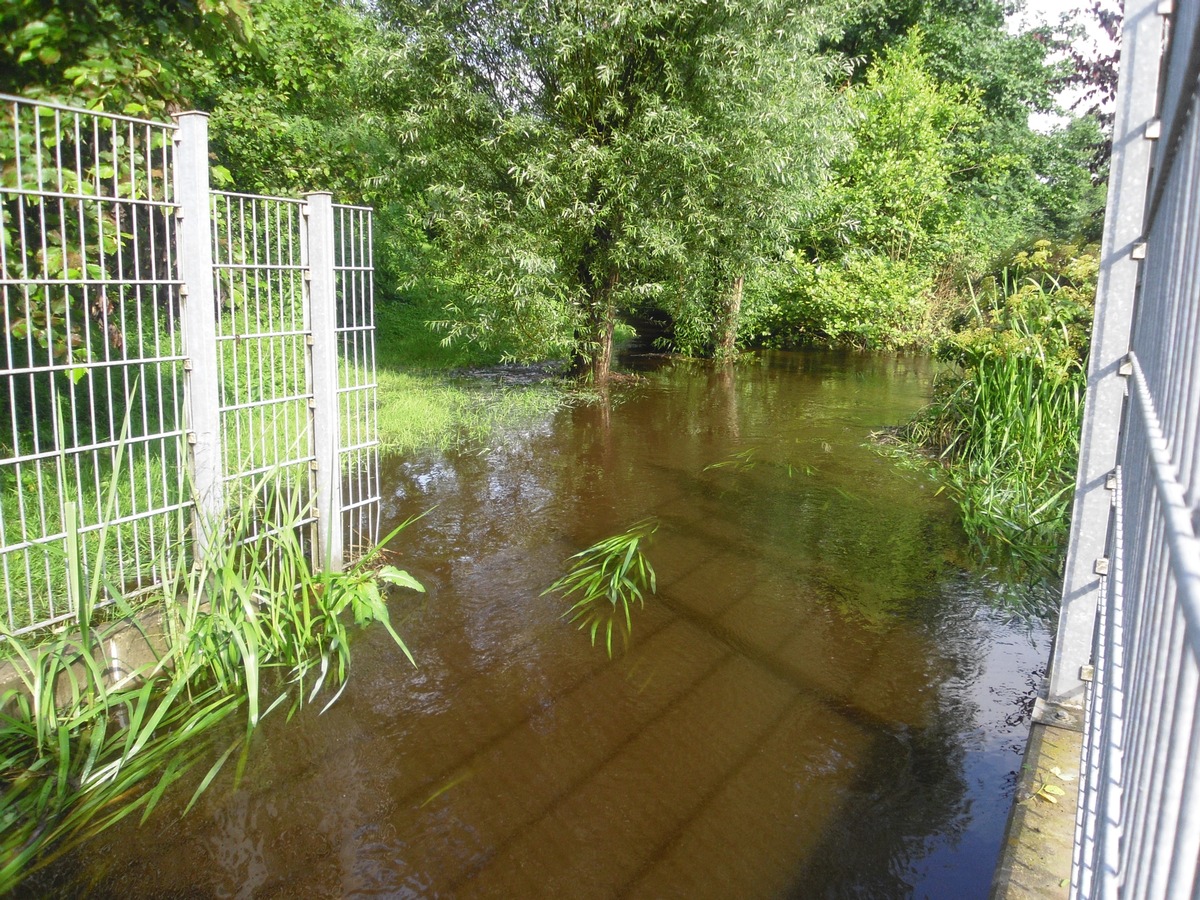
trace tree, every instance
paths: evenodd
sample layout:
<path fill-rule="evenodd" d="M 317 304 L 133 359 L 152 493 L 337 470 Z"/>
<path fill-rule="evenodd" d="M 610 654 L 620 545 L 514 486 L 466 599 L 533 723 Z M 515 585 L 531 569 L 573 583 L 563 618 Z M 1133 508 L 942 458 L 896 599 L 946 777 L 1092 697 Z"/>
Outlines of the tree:
<path fill-rule="evenodd" d="M 1030 113 L 1058 113 L 1057 94 L 1080 77 L 1098 77 L 1077 49 L 1078 28 L 1042 26 L 1018 33 L 1008 31 L 1005 6 L 997 0 L 903 0 L 898 4 L 869 0 L 848 18 L 846 31 L 837 46 L 844 54 L 864 60 L 855 77 L 857 81 L 914 27 L 920 27 L 927 71 L 945 88 L 969 90 L 976 95 L 984 116 L 961 150 L 965 162 L 955 179 L 955 190 L 967 203 L 966 224 L 972 236 L 962 275 L 979 273 L 1036 239 L 1075 240 L 1079 228 L 1093 227 L 1103 203 L 1094 187 L 1104 179 L 1104 141 L 1087 139 L 1095 132 L 1091 125 L 1074 122 L 1046 134 L 1030 130 Z M 1077 177 L 1086 168 L 1092 177 Z M 1102 15 L 1107 27 L 1113 22 Z"/>
<path fill-rule="evenodd" d="M 826 339 L 865 347 L 922 342 L 927 295 L 941 267 L 965 242 L 962 199 L 955 182 L 960 171 L 971 164 L 962 152 L 981 127 L 983 116 L 977 90 L 941 85 L 930 71 L 922 33 L 916 29 L 869 67 L 863 82 L 847 89 L 847 100 L 856 117 L 853 151 L 833 164 L 834 177 L 821 199 L 821 210 L 799 238 L 797 252 L 791 264 L 796 275 L 767 329 L 785 341 Z"/>
<path fill-rule="evenodd" d="M 600 383 L 610 375 L 613 330 L 618 310 L 636 303 L 660 302 L 698 273 L 697 252 L 727 285 L 761 240 L 755 234 L 753 188 L 762 187 L 775 219 L 785 221 L 792 173 L 810 172 L 819 132 L 797 146 L 785 139 L 796 132 L 794 95 L 773 107 L 765 88 L 783 83 L 771 67 L 785 61 L 801 90 L 821 96 L 824 67 L 812 49 L 827 24 L 814 9 L 799 13 L 782 2 L 738 0 L 715 4 L 694 0 L 580 0 L 551 4 L 517 0 L 486 0 L 453 4 L 389 6 L 393 27 L 405 28 L 427 59 L 441 53 L 443 77 L 458 87 L 441 92 L 442 116 L 478 126 L 458 155 L 465 167 L 431 188 L 432 228 L 450 251 L 464 294 L 443 323 L 450 337 L 469 335 L 484 342 L 513 332 L 534 352 L 566 346 L 580 371 Z"/>
<path fill-rule="evenodd" d="M 694 211 L 690 238 L 694 248 L 681 280 L 686 287 L 665 304 L 675 319 L 675 346 L 689 353 L 712 351 L 726 360 L 736 353 L 747 281 L 753 286 L 769 268 L 779 266 L 798 229 L 807 224 L 820 193 L 830 176 L 832 162 L 849 148 L 851 112 L 841 96 L 830 91 L 827 84 L 846 71 L 839 57 L 815 55 L 816 36 L 811 34 L 806 55 L 796 53 L 796 42 L 768 43 L 756 53 L 737 51 L 732 62 L 718 73 L 699 127 L 710 134 L 711 157 L 705 167 L 706 180 L 689 179 L 682 187 L 691 193 L 684 204 Z"/>

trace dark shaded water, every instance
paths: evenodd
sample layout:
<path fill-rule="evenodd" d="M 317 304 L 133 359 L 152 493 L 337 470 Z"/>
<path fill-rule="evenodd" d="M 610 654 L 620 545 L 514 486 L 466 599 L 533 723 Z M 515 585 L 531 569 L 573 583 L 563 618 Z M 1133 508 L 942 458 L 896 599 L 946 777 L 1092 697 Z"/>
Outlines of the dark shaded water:
<path fill-rule="evenodd" d="M 984 897 L 996 859 L 1027 725 L 1023 710 L 1046 650 L 1046 634 L 991 610 L 989 583 L 970 571 L 954 511 L 923 477 L 904 473 L 864 445 L 871 430 L 901 421 L 925 401 L 931 383 L 926 361 L 914 357 L 781 353 L 751 359 L 730 370 L 678 363 L 647 371 L 645 383 L 615 389 L 611 401 L 567 409 L 482 453 L 388 464 L 384 478 L 387 519 L 435 508 L 399 540 L 398 559 L 429 587 L 427 598 L 396 598 L 394 614 L 420 665 L 414 671 L 380 631 L 358 640 L 352 683 L 335 708 L 260 728 L 241 788 L 215 787 L 182 822 L 166 807 L 142 830 L 122 826 L 96 839 L 60 876 L 89 866 L 95 896 L 710 897 Z M 649 515 L 662 523 L 647 553 L 658 571 L 659 593 L 634 620 L 632 645 L 611 659 L 561 619 L 562 600 L 540 595 L 572 553 Z"/>

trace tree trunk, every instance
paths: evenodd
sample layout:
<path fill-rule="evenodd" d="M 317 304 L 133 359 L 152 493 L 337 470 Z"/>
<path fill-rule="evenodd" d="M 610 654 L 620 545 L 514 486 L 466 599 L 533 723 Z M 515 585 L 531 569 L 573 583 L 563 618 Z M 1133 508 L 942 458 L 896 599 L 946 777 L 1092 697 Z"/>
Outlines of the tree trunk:
<path fill-rule="evenodd" d="M 733 279 L 724 298 L 721 321 L 721 331 L 716 354 L 719 359 L 732 359 L 736 353 L 736 346 L 744 284 L 744 276 L 738 276 Z"/>
<path fill-rule="evenodd" d="M 578 377 L 586 377 L 595 385 L 603 385 L 610 379 L 616 311 L 614 298 L 620 274 L 613 268 L 597 273 L 590 270 L 591 254 L 587 254 L 579 267 L 580 282 L 584 286 L 588 302 L 583 326 L 576 334 L 577 350 L 571 371 Z"/>
<path fill-rule="evenodd" d="M 587 327 L 585 335 L 586 343 L 585 348 L 586 356 L 579 374 L 586 374 L 591 382 L 598 386 L 605 384 L 610 378 L 615 324 L 615 310 L 610 292 L 606 290 L 606 296 L 596 299 L 595 304 L 589 311 Z"/>

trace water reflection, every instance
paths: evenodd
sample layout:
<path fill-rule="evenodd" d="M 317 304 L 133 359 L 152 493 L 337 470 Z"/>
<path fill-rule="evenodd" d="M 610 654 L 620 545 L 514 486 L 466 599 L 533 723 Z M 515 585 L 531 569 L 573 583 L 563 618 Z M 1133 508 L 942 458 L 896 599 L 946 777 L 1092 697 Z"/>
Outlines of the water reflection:
<path fill-rule="evenodd" d="M 403 535 L 403 562 L 430 590 L 394 613 L 421 666 L 414 672 L 385 636 L 366 634 L 355 647 L 355 675 L 341 702 L 322 717 L 307 709 L 295 723 L 269 722 L 260 732 L 242 784 L 211 791 L 182 823 L 163 810 L 149 831 L 122 827 L 102 836 L 55 874 L 59 888 L 85 869 L 96 894 L 118 896 L 564 896 L 569 897 L 984 896 L 997 853 L 1024 724 L 1013 712 L 1045 650 L 1042 632 L 1009 626 L 989 611 L 988 584 L 968 571 L 954 511 L 923 478 L 903 473 L 863 445 L 870 430 L 900 421 L 925 400 L 931 374 L 919 357 L 772 353 L 726 369 L 691 363 L 647 364 L 643 381 L 508 437 L 488 453 L 392 462 L 384 476 L 386 513 L 395 520 L 437 506 Z M 562 600 L 541 594 L 571 554 L 651 514 L 662 523 L 647 551 L 659 574 L 659 596 L 636 614 L 630 648 L 610 659 L 561 618 Z"/>

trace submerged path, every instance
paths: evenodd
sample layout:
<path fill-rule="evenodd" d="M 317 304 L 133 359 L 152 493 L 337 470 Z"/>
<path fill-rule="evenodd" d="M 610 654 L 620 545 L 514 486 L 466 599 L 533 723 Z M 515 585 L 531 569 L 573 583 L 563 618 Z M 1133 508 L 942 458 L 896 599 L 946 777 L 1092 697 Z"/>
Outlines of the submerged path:
<path fill-rule="evenodd" d="M 923 359 L 885 355 L 771 354 L 723 370 L 690 363 L 651 367 L 642 383 L 508 434 L 487 451 L 393 462 L 384 469 L 384 512 L 397 519 L 433 508 L 398 541 L 398 561 L 428 585 L 427 597 L 394 613 L 420 666 L 414 671 L 385 636 L 367 633 L 355 647 L 355 673 L 342 700 L 322 717 L 307 709 L 292 724 L 268 720 L 258 734 L 241 786 L 218 785 L 179 823 L 165 807 L 152 836 L 122 824 L 58 870 L 62 882 L 86 872 L 96 895 L 394 896 L 753 897 L 832 895 L 985 897 L 1015 781 L 1027 710 L 1046 645 L 1044 631 L 997 609 L 997 584 L 971 568 L 955 512 L 924 476 L 905 472 L 866 445 L 869 431 L 904 420 L 927 396 L 931 373 Z M 647 554 L 658 570 L 659 595 L 635 614 L 631 644 L 608 655 L 560 618 L 562 602 L 542 592 L 572 553 L 649 515 L 661 523 Z"/>

